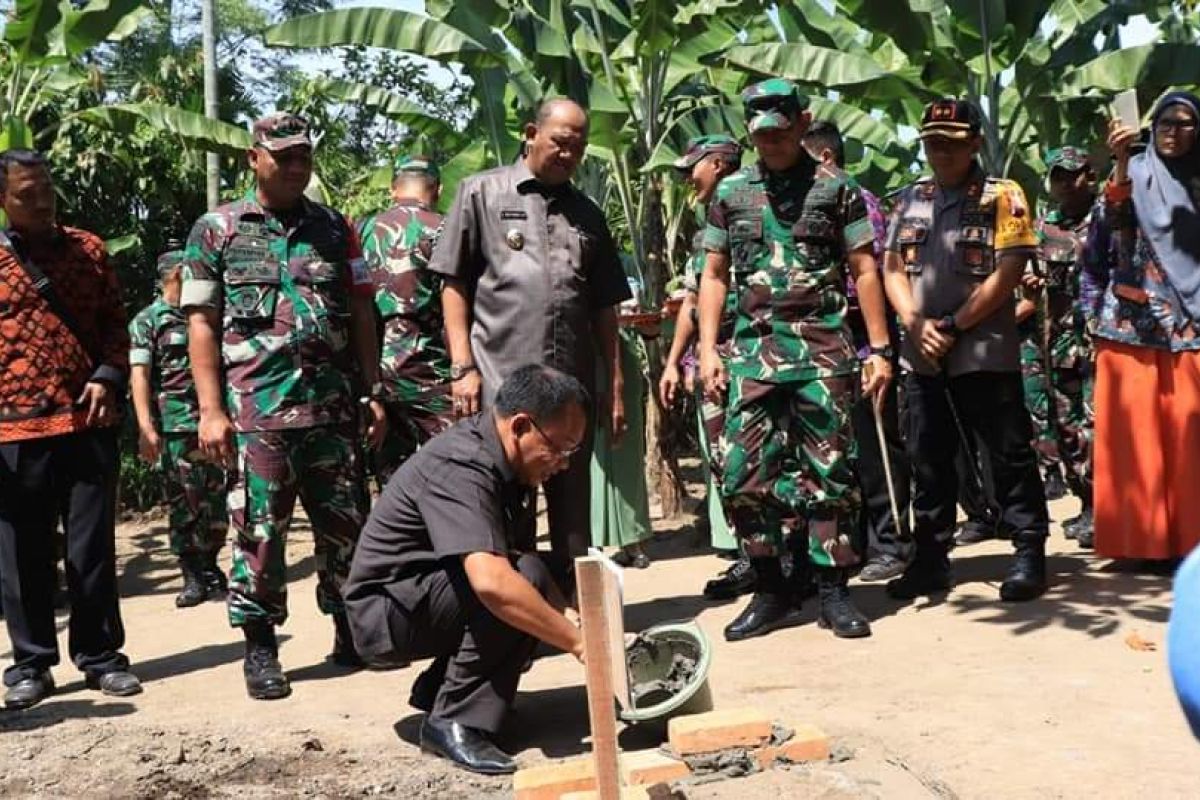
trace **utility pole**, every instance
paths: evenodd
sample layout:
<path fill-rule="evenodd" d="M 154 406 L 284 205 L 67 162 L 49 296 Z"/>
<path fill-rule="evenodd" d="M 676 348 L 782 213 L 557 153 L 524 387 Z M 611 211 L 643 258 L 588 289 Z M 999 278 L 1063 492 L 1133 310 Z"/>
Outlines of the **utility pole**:
<path fill-rule="evenodd" d="M 205 115 L 210 120 L 219 120 L 216 56 L 216 15 L 215 0 L 201 0 L 202 14 L 202 39 Z M 206 196 L 208 210 L 214 209 L 220 202 L 220 158 L 216 152 L 207 152 L 206 157 Z"/>

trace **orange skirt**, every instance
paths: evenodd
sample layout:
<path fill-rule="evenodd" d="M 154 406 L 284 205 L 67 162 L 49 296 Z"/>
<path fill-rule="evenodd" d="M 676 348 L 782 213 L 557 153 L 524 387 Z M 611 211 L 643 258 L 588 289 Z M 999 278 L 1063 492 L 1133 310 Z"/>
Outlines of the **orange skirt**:
<path fill-rule="evenodd" d="M 1110 558 L 1165 559 L 1186 556 L 1200 541 L 1200 351 L 1177 353 L 1098 340 L 1095 397 L 1094 487 L 1095 547 L 1097 554 Z"/>

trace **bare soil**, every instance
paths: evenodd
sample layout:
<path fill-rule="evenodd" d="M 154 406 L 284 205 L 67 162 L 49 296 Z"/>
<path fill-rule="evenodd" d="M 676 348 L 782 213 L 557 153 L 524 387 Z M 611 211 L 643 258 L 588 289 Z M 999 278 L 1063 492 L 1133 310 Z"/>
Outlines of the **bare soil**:
<path fill-rule="evenodd" d="M 858 587 L 855 594 L 874 622 L 873 638 L 841 642 L 813 624 L 736 644 L 725 643 L 720 633 L 743 603 L 708 603 L 699 594 L 705 580 L 727 565 L 698 543 L 689 519 L 657 523 L 650 569 L 626 572 L 627 631 L 672 619 L 697 618 L 715 647 L 711 684 L 717 707 L 758 706 L 784 720 L 813 722 L 832 734 L 836 752 L 830 762 L 685 788 L 687 798 L 1200 798 L 1200 757 L 1176 706 L 1165 664 L 1164 631 L 1171 600 L 1170 576 L 1153 570 L 1120 568 L 1080 551 L 1056 529 L 1050 544 L 1054 586 L 1042 601 L 1002 606 L 995 597 L 1009 552 L 1007 543 L 982 544 L 954 554 L 958 587 L 945 598 L 908 605 L 890 602 L 879 584 Z M 421 665 L 389 673 L 349 672 L 324 661 L 332 641 L 331 624 L 316 611 L 311 531 L 299 520 L 291 540 L 291 618 L 282 631 L 282 658 L 294 685 L 292 697 L 275 703 L 251 702 L 243 690 L 240 635 L 228 627 L 222 604 L 180 611 L 172 603 L 179 586 L 161 518 L 124 523 L 118 533 L 127 650 L 147 690 L 133 699 L 110 699 L 88 690 L 71 664 L 56 667 L 56 696 L 28 712 L 0 712 L 0 796 L 62 798 L 386 797 L 491 799 L 511 797 L 511 779 L 476 777 L 420 755 L 414 743 L 421 717 L 404 702 Z M 504 743 L 525 764 L 587 753 L 587 711 L 580 667 L 564 655 L 538 660 L 526 677 Z M 658 744 L 637 728 L 622 732 L 622 746 L 632 749 Z M 1058 521 L 1076 512 L 1074 501 L 1059 501 L 1051 510 Z"/>

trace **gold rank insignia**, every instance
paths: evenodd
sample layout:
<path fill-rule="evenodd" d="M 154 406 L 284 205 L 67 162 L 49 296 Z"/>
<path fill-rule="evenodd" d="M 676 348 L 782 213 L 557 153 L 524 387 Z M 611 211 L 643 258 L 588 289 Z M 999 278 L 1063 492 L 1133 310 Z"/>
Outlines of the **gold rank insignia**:
<path fill-rule="evenodd" d="M 505 237 L 506 243 L 511 249 L 519 251 L 523 249 L 525 241 L 522 232 L 515 228 L 511 228 L 506 232 Z"/>

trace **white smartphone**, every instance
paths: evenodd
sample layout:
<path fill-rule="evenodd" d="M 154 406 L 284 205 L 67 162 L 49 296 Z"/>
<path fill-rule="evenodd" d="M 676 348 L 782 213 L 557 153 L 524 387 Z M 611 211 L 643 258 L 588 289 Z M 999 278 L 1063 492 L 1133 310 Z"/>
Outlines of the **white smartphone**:
<path fill-rule="evenodd" d="M 1121 120 L 1122 124 L 1134 130 L 1140 129 L 1141 123 L 1136 90 L 1130 89 L 1121 92 L 1115 96 L 1112 102 L 1112 109 L 1115 117 Z"/>

